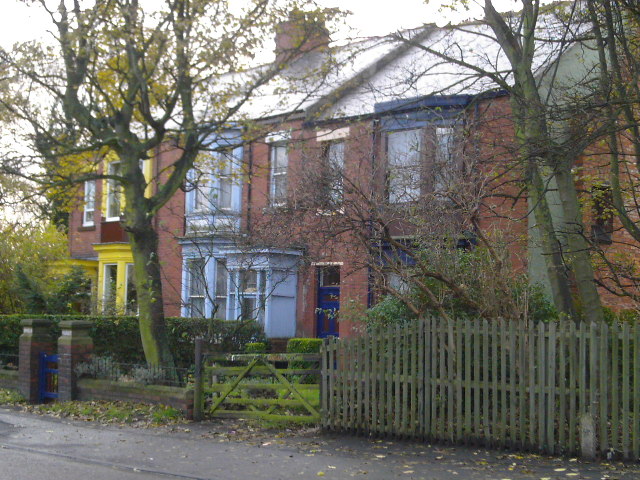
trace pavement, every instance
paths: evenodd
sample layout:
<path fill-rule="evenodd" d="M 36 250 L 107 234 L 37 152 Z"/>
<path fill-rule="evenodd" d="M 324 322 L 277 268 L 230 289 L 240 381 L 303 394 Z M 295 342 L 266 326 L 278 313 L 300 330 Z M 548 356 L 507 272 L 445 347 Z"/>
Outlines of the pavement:
<path fill-rule="evenodd" d="M 615 463 L 583 463 L 576 459 L 565 459 L 464 447 L 439 446 L 422 443 L 372 439 L 325 433 L 312 429 L 280 433 L 252 428 L 242 423 L 222 422 L 177 425 L 155 428 L 140 428 L 102 425 L 98 423 L 71 421 L 0 408 L 0 480 L 138 480 L 155 479 L 240 480 L 317 479 L 419 479 L 428 480 L 531 479 L 548 480 L 569 479 L 640 480 L 640 465 Z"/>

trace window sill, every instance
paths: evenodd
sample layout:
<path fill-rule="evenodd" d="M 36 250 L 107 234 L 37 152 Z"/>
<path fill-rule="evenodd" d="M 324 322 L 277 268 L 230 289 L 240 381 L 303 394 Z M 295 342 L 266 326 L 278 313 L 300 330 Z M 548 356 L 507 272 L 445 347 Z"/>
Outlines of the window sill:
<path fill-rule="evenodd" d="M 88 225 L 83 225 L 79 226 L 77 230 L 80 231 L 95 231 L 96 229 L 96 225 L 94 224 L 86 224 Z"/>

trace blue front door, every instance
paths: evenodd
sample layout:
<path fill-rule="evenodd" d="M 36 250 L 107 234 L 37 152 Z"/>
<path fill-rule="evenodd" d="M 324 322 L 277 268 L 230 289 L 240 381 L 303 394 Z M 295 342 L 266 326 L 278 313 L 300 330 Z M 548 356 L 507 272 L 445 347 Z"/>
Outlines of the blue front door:
<path fill-rule="evenodd" d="M 333 336 L 338 336 L 339 332 L 338 317 L 338 313 L 340 306 L 340 270 L 338 266 L 324 266 L 318 268 L 318 297 L 316 313 L 317 319 L 317 337 L 322 338 Z"/>

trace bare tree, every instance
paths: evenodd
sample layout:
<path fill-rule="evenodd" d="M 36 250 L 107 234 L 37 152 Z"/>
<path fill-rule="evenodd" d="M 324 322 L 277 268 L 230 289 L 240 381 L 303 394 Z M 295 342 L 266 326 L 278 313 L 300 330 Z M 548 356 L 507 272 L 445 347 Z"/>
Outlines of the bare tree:
<path fill-rule="evenodd" d="M 28 168 L 24 152 L 6 156 L 3 171 L 24 176 L 47 189 L 55 187 L 61 190 L 87 180 L 103 179 L 124 201 L 113 206 L 129 236 L 134 260 L 141 335 L 147 361 L 152 364 L 172 365 L 165 329 L 158 242 L 152 219 L 180 187 L 200 152 L 217 149 L 215 140 L 229 125 L 279 107 L 271 100 L 259 100 L 260 96 L 286 84 L 266 88 L 267 84 L 284 68 L 312 33 L 303 29 L 291 45 L 273 65 L 249 69 L 251 61 L 280 22 L 286 19 L 295 2 L 250 1 L 240 8 L 219 0 L 169 0 L 155 11 L 145 11 L 137 0 L 115 0 L 91 2 L 52 2 L 41 0 L 33 2 L 50 15 L 54 44 L 24 44 L 1 54 L 8 73 L 14 80 L 11 95 L 2 99 L 2 105 L 16 124 L 24 127 L 23 136 L 36 151 Z M 172 145 L 176 159 L 153 179 L 145 178 L 141 163 L 153 157 L 155 150 Z M 301 16 L 318 14 L 297 12 Z"/>

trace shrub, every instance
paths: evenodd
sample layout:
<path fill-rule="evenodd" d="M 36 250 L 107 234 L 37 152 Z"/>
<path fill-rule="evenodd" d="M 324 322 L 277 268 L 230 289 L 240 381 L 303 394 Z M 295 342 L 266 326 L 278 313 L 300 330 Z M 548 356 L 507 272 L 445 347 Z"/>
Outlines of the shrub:
<path fill-rule="evenodd" d="M 164 384 L 168 380 L 167 371 L 162 368 L 158 368 L 151 366 L 137 366 L 132 369 L 131 374 L 134 382 L 145 385 Z"/>
<path fill-rule="evenodd" d="M 178 367 L 187 367 L 193 363 L 195 337 L 204 337 L 217 344 L 220 350 L 226 352 L 243 352 L 246 344 L 267 341 L 262 328 L 257 322 L 212 320 L 199 318 L 188 318 L 168 317 L 166 321 L 170 347 Z M 93 323 L 89 333 L 94 343 L 94 354 L 103 357 L 111 357 L 115 362 L 133 364 L 145 363 L 145 359 L 141 342 L 137 317 L 127 316 L 81 316 L 59 315 L 37 315 L 41 318 L 48 318 L 54 321 L 52 335 L 57 339 L 60 335 L 59 322 L 65 320 L 86 320 Z M 0 353 L 17 354 L 19 340 L 22 330 L 20 323 L 22 319 L 34 318 L 34 315 L 21 314 L 0 316 Z"/>
<path fill-rule="evenodd" d="M 122 373 L 118 365 L 113 358 L 107 356 L 103 357 L 99 356 L 93 356 L 89 362 L 84 362 L 77 365 L 75 372 L 78 377 L 86 377 L 109 380 L 118 380 Z"/>
<path fill-rule="evenodd" d="M 250 343 L 245 344 L 245 353 L 251 354 L 252 353 L 266 353 L 267 351 L 267 344 L 264 342 L 254 342 Z"/>
<path fill-rule="evenodd" d="M 287 343 L 287 353 L 319 353 L 323 340 L 319 338 L 290 338 Z"/>
<path fill-rule="evenodd" d="M 315 353 L 319 353 L 323 340 L 318 338 L 293 338 L 288 340 L 287 345 L 287 353 L 299 353 L 304 354 Z M 295 369 L 304 369 L 317 368 L 315 363 L 300 361 L 292 362 L 291 361 L 288 368 Z M 299 381 L 300 383 L 309 384 L 319 383 L 320 377 L 317 375 L 304 375 Z"/>

